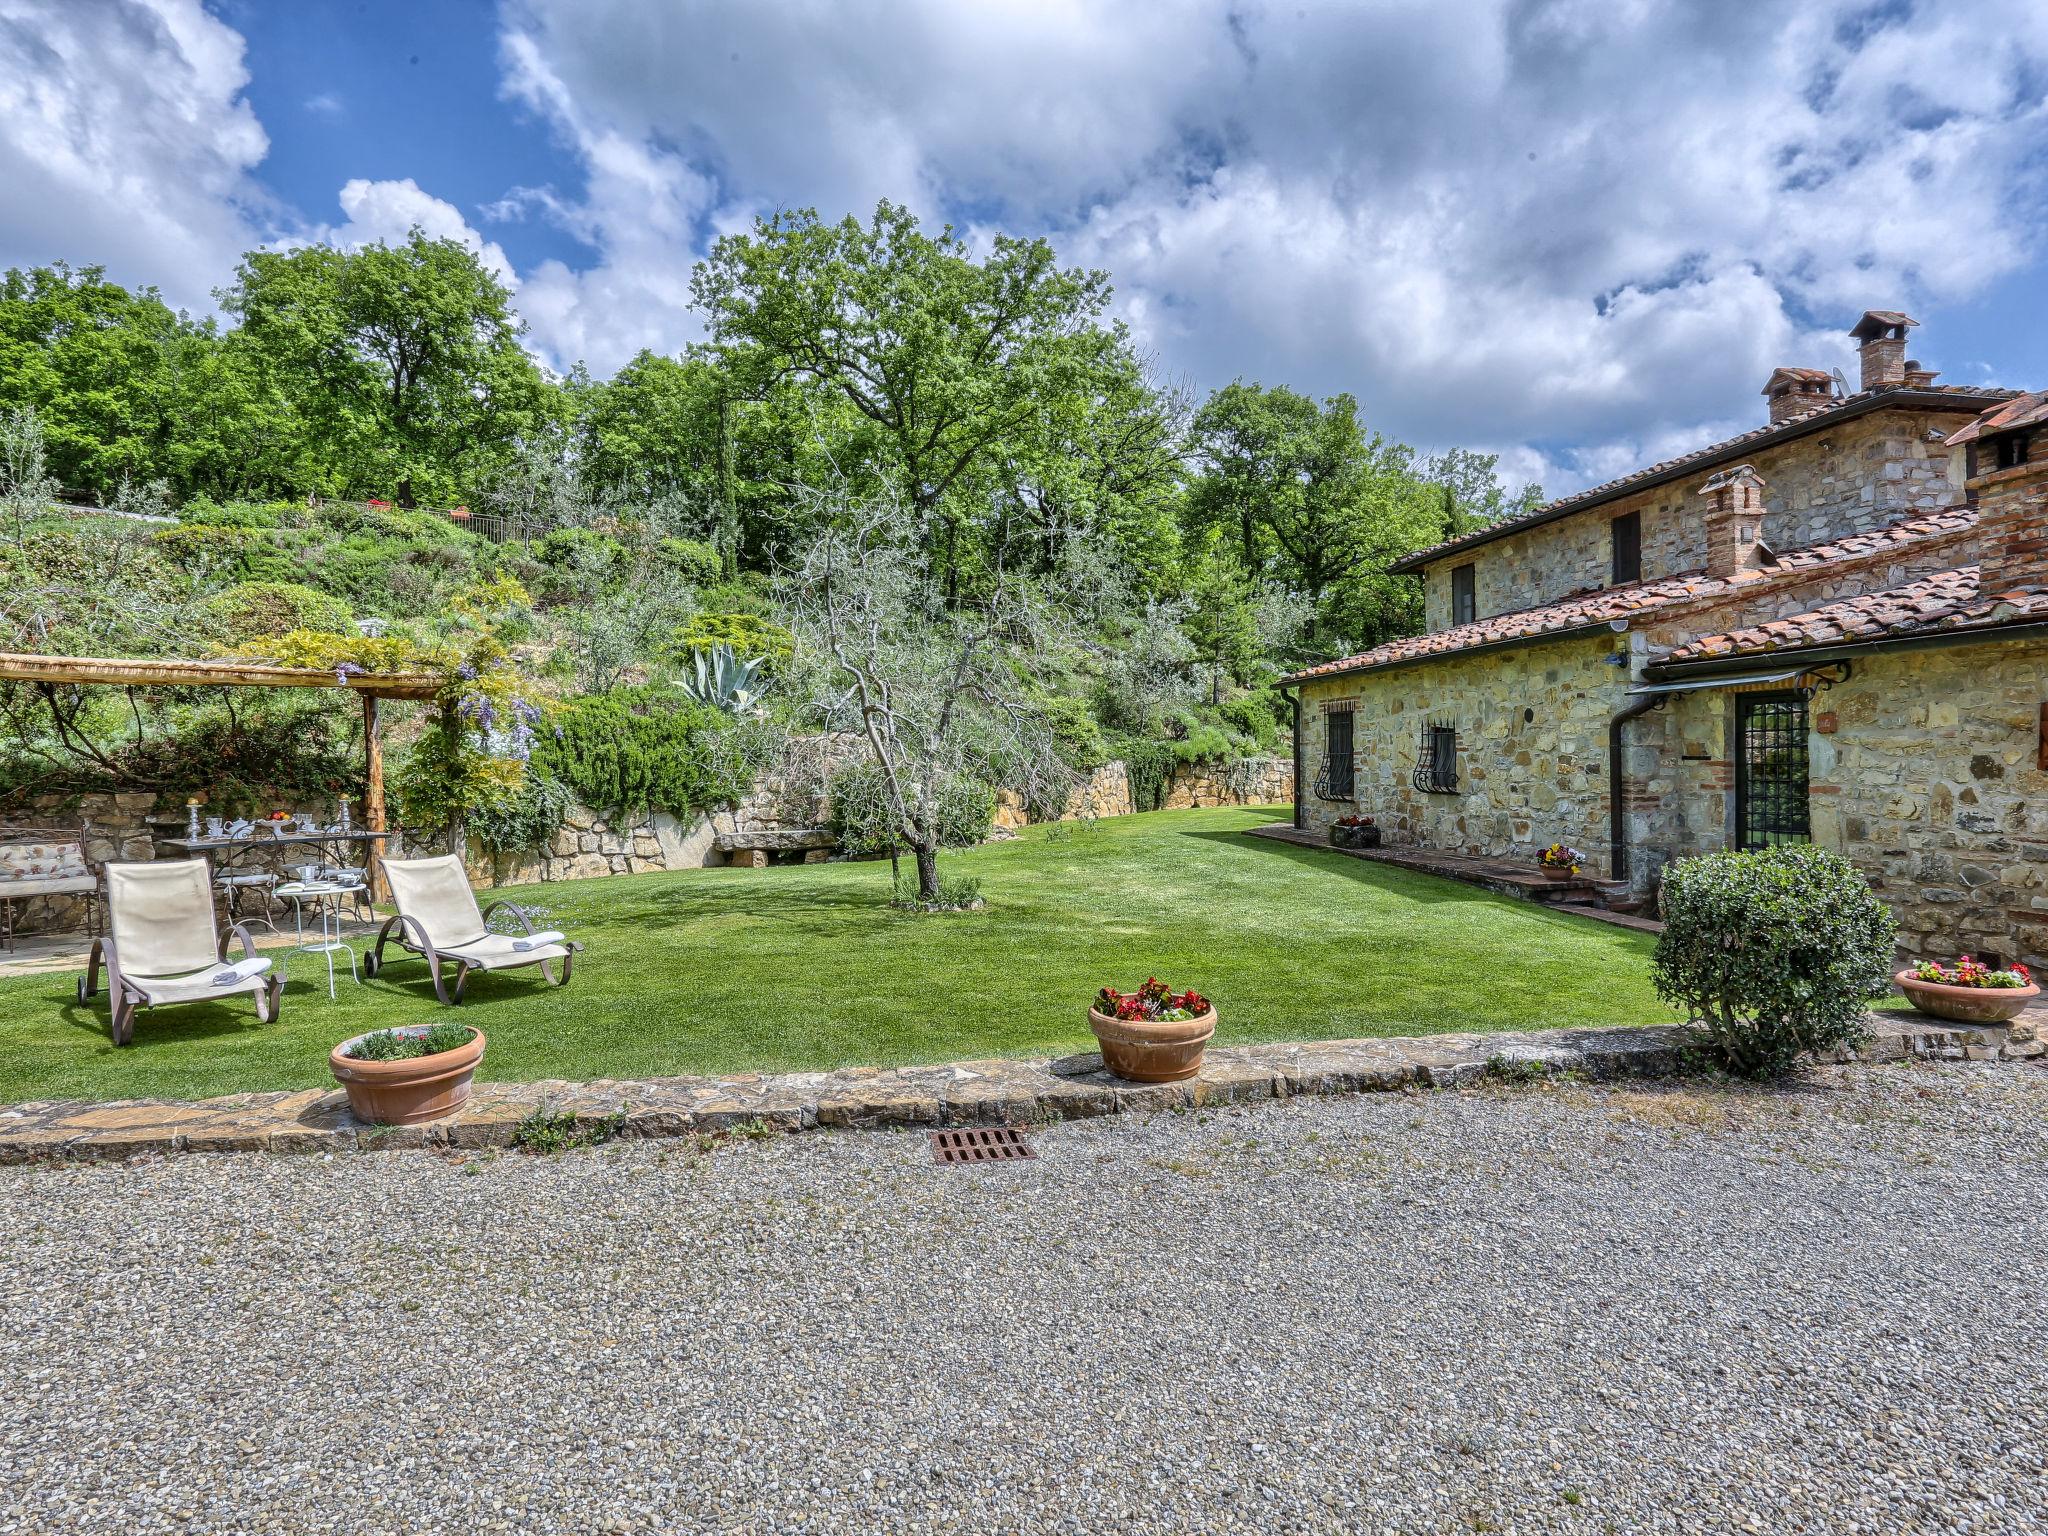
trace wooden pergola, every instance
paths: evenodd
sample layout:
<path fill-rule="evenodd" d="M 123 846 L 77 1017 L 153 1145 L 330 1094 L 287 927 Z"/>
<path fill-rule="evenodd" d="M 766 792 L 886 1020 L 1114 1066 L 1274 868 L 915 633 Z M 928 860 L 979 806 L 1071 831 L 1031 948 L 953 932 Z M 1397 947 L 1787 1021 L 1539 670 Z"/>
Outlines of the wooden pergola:
<path fill-rule="evenodd" d="M 331 670 L 239 662 L 77 657 L 0 652 L 0 681 L 128 687 L 218 687 L 317 688 L 350 692 L 361 698 L 366 757 L 365 818 L 367 832 L 387 832 L 382 751 L 378 731 L 378 703 L 384 699 L 425 701 L 435 699 L 445 686 L 440 676 L 423 673 L 341 673 Z M 380 853 L 374 841 L 365 856 L 373 885 Z"/>

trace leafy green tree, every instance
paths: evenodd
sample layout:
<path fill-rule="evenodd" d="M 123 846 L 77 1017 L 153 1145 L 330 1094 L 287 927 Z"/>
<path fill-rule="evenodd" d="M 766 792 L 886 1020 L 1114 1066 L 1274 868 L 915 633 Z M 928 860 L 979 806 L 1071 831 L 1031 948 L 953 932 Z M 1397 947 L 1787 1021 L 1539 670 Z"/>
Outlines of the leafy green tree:
<path fill-rule="evenodd" d="M 1017 552 L 1048 573 L 1074 538 L 1091 539 L 1124 563 L 1156 573 L 1170 569 L 1179 554 L 1178 516 L 1183 487 L 1190 408 L 1183 390 L 1158 386 L 1140 357 L 1122 340 L 1105 354 L 1092 391 L 1074 391 L 1050 402 L 1033 431 L 1006 445 L 1003 462 L 1009 476 L 1007 496 L 1018 507 L 1017 525 L 1006 533 L 1028 545 Z"/>
<path fill-rule="evenodd" d="M 987 256 L 978 260 L 950 228 L 927 235 L 910 212 L 884 200 L 870 222 L 824 223 L 809 209 L 758 220 L 753 233 L 723 237 L 693 276 L 693 294 L 728 369 L 756 393 L 785 377 L 813 383 L 851 410 L 853 431 L 834 447 L 847 456 L 839 470 L 877 475 L 900 497 L 931 540 L 949 600 L 956 600 L 973 530 L 971 508 L 983 500 L 1006 455 L 1043 429 L 1046 417 L 1070 396 L 1094 392 L 1119 335 L 1100 320 L 1110 292 L 1104 273 L 1060 268 L 1048 242 L 997 235 Z"/>
<path fill-rule="evenodd" d="M 1363 431 L 1352 396 L 1339 394 L 1319 405 L 1290 389 L 1236 382 L 1215 393 L 1195 417 L 1194 432 L 1200 470 L 1189 491 L 1188 516 L 1194 527 L 1235 538 L 1248 572 L 1302 593 L 1316 609 L 1319 630 L 1310 645 L 1364 646 L 1411 631 L 1420 611 L 1412 580 L 1386 576 L 1385 566 L 1401 554 L 1432 541 L 1436 509 L 1413 469 L 1410 449 Z"/>
<path fill-rule="evenodd" d="M 1245 683 L 1262 655 L 1260 618 L 1250 577 L 1219 541 L 1213 541 L 1193 560 L 1188 587 L 1190 606 L 1184 627 L 1199 661 L 1208 674 L 1210 705 L 1219 707 L 1224 701 L 1226 682 Z"/>
<path fill-rule="evenodd" d="M 344 493 L 392 494 L 405 506 L 422 496 L 453 499 L 522 441 L 543 432 L 561 402 L 517 340 L 522 330 L 503 283 L 471 251 L 453 239 L 430 239 L 416 227 L 401 245 L 375 244 L 349 251 L 322 245 L 248 253 L 219 301 L 240 322 L 241 336 L 268 379 L 295 405 L 317 450 L 321 489 Z"/>
<path fill-rule="evenodd" d="M 1433 490 L 1439 517 L 1436 542 L 1456 538 L 1509 516 L 1533 509 L 1543 501 L 1541 486 L 1532 483 L 1511 494 L 1498 476 L 1498 456 L 1454 447 L 1422 461 L 1417 471 Z"/>

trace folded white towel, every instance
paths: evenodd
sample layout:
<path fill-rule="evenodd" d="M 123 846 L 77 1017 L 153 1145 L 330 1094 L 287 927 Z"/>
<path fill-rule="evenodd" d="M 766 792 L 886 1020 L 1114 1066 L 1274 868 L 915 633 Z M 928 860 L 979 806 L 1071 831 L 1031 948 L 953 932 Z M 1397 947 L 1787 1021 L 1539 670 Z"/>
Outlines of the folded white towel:
<path fill-rule="evenodd" d="M 223 987 L 232 986 L 252 977 L 267 972 L 272 962 L 267 958 L 256 957 L 235 962 L 212 974 L 209 979 L 211 985 Z"/>
<path fill-rule="evenodd" d="M 543 930 L 530 935 L 515 937 L 513 943 L 513 951 L 523 953 L 538 948 L 563 943 L 565 935 L 555 930 Z"/>

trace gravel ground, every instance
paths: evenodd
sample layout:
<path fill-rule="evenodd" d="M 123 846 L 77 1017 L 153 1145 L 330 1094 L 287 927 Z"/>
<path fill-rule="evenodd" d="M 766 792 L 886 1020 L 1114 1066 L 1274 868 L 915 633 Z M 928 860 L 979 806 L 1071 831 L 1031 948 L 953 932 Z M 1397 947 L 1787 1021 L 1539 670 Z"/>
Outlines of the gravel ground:
<path fill-rule="evenodd" d="M 1037 1162 L 972 1169 L 931 1167 L 921 1135 L 828 1134 L 724 1144 L 638 1143 L 554 1155 L 183 1156 L 137 1164 L 0 1169 L 0 1532 L 949 1531 L 2048 1532 L 2048 1370 L 2040 1337 L 2048 1230 L 2048 1072 L 2034 1067 L 1846 1068 L 1777 1094 L 1688 1085 L 1516 1088 L 1289 1103 L 1044 1129 Z"/>

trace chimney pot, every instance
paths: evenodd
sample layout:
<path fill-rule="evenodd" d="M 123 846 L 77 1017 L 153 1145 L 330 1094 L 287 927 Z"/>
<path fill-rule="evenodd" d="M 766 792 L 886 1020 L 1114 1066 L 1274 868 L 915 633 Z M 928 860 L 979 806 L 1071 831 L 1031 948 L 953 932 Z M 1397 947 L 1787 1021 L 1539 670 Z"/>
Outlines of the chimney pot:
<path fill-rule="evenodd" d="M 1938 371 L 1928 369 L 1916 360 L 1908 360 L 1904 365 L 1904 383 L 1911 388 L 1925 388 L 1932 384 L 1938 376 Z"/>
<path fill-rule="evenodd" d="M 1832 377 L 1825 370 L 1782 366 L 1773 371 L 1762 392 L 1768 398 L 1769 422 L 1774 424 L 1799 416 L 1832 401 Z"/>
<path fill-rule="evenodd" d="M 1861 388 L 1865 391 L 1895 387 L 1906 382 L 1906 331 L 1919 323 L 1901 312 L 1872 310 L 1865 313 L 1850 333 L 1860 344 Z"/>

